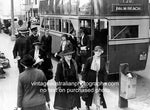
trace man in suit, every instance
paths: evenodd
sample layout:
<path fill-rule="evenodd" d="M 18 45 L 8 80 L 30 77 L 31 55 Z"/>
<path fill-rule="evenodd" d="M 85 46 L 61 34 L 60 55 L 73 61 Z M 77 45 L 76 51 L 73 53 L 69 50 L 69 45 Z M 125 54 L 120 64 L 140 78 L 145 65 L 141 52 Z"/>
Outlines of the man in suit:
<path fill-rule="evenodd" d="M 37 34 L 38 30 L 37 27 L 35 27 L 31 28 L 31 30 L 32 34 L 27 38 L 26 47 L 26 54 L 28 54 L 30 50 L 32 50 L 34 48 L 33 43 L 39 41 L 39 35 Z"/>
<path fill-rule="evenodd" d="M 80 41 L 78 47 L 79 45 L 80 51 L 81 63 L 82 67 L 81 70 L 82 72 L 85 63 L 87 59 L 90 52 L 89 53 L 90 48 L 90 44 L 89 35 L 88 37 L 87 33 L 85 29 L 80 29 Z"/>
<path fill-rule="evenodd" d="M 18 83 L 17 100 L 17 105 L 18 109 L 16 110 L 46 110 L 46 107 L 45 102 L 50 108 L 50 100 L 49 93 L 48 89 L 47 82 L 46 78 L 44 74 L 41 70 L 34 68 L 33 65 L 35 62 L 35 61 L 31 55 L 27 54 L 28 55 L 25 55 L 21 61 L 21 64 L 25 67 L 25 71 L 20 74 L 18 79 Z"/>
<path fill-rule="evenodd" d="M 51 62 L 47 59 L 47 57 L 46 53 L 42 47 L 41 49 L 41 45 L 43 45 L 39 42 L 35 42 L 34 44 L 33 42 L 34 48 L 35 49 L 32 49 L 29 53 L 34 59 L 36 61 L 34 65 L 34 67 L 35 67 L 42 70 L 44 73 L 48 81 L 49 79 L 50 81 L 49 74 L 48 76 L 49 71 L 52 71 L 52 67 L 50 66 L 52 66 Z"/>
<path fill-rule="evenodd" d="M 19 35 L 18 33 L 18 37 L 16 41 L 13 49 L 13 53 L 14 59 L 18 60 L 18 65 L 19 73 L 23 72 L 24 71 L 24 67 L 20 64 L 20 61 L 26 53 L 25 51 L 26 49 L 26 40 L 28 36 L 29 32 L 29 31 L 26 27 L 22 27 L 18 29 Z"/>

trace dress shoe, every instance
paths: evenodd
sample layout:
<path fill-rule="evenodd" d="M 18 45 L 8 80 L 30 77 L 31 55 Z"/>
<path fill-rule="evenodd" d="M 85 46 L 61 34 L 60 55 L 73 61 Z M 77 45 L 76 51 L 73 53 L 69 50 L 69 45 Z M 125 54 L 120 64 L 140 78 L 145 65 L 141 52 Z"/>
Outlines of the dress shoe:
<path fill-rule="evenodd" d="M 101 106 L 102 104 L 103 108 L 107 108 L 106 103 L 105 105 L 103 101 L 101 101 L 100 104 Z"/>
<path fill-rule="evenodd" d="M 88 106 L 86 106 L 86 110 L 90 110 L 90 107 Z"/>

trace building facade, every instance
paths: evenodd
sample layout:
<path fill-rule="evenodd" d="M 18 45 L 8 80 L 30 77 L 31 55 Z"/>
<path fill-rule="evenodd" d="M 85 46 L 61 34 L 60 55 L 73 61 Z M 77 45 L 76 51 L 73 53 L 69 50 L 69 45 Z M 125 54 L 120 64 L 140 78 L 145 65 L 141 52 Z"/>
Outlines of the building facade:
<path fill-rule="evenodd" d="M 40 0 L 25 0 L 25 4 L 26 16 L 26 20 L 28 20 L 30 18 L 37 18 L 39 15 L 39 4 Z"/>

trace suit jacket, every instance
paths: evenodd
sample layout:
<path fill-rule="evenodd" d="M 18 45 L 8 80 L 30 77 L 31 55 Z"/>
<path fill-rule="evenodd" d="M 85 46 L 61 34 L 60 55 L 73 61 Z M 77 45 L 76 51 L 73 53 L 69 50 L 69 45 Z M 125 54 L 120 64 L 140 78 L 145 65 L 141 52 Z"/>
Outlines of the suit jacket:
<path fill-rule="evenodd" d="M 73 46 L 73 50 L 75 50 L 76 51 L 78 46 L 77 42 L 77 38 L 76 37 L 72 38 L 70 35 L 69 39 Z"/>
<path fill-rule="evenodd" d="M 92 60 L 93 62 L 93 57 L 89 57 L 86 62 L 84 69 L 82 73 L 82 79 L 87 82 L 96 82 L 96 71 L 94 71 L 89 68 L 91 68 Z M 98 73 L 98 81 L 100 82 L 104 82 L 106 77 L 106 72 L 105 63 L 105 59 L 102 57 L 101 56 L 100 69 Z"/>
<path fill-rule="evenodd" d="M 47 59 L 46 53 L 41 47 L 39 50 L 39 58 L 44 60 L 44 62 L 42 62 L 42 63 L 39 67 L 39 69 L 42 69 L 44 71 L 48 69 L 51 69 L 52 68 L 52 64 L 50 64 L 47 62 L 48 58 Z M 34 59 L 34 53 L 35 49 L 32 49 L 29 53 Z"/>
<path fill-rule="evenodd" d="M 34 47 L 33 43 L 39 41 L 39 37 L 37 36 L 32 35 L 28 37 L 26 43 L 26 54 L 28 54 L 30 50 L 34 49 Z"/>
<path fill-rule="evenodd" d="M 43 72 L 41 70 L 33 68 L 27 68 L 26 70 L 19 75 L 18 84 L 17 102 L 17 106 L 20 107 L 30 107 L 37 106 L 43 104 L 47 101 L 47 102 L 50 101 L 49 94 L 47 87 L 47 82 L 46 77 L 45 77 Z M 42 92 L 42 89 L 46 89 L 46 92 Z"/>
<path fill-rule="evenodd" d="M 13 50 L 13 55 L 15 59 L 18 55 L 19 56 L 22 58 L 25 54 L 26 52 L 26 39 L 28 38 L 25 37 L 20 35 L 18 39 L 16 40 Z"/>
<path fill-rule="evenodd" d="M 90 46 L 90 41 L 88 36 L 86 35 L 84 35 L 83 40 L 81 36 L 80 41 L 80 42 L 81 46 L 85 46 L 90 47 L 89 44 Z M 83 45 L 81 42 L 81 41 L 83 41 Z"/>
<path fill-rule="evenodd" d="M 44 60 L 41 65 L 37 64 L 34 66 L 37 67 L 39 69 L 41 69 L 44 73 L 47 79 L 49 80 L 48 75 L 49 77 L 48 73 L 49 75 L 48 69 L 52 69 L 53 67 L 51 60 L 51 58 L 48 58 L 45 52 L 42 48 L 40 48 L 39 53 L 39 58 Z M 29 53 L 34 59 L 34 53 L 35 49 L 32 49 Z"/>
<path fill-rule="evenodd" d="M 51 55 L 52 46 L 51 48 L 52 42 L 52 37 L 50 35 L 47 37 L 44 36 L 46 35 L 42 36 L 41 40 L 42 46 L 42 47 L 45 51 L 48 56 L 50 57 Z"/>

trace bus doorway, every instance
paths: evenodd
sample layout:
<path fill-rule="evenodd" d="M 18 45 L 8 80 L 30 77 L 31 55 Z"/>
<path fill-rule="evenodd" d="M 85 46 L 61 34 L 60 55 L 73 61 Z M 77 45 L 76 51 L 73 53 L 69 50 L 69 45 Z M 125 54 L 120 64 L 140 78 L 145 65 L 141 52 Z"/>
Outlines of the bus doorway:
<path fill-rule="evenodd" d="M 94 47 L 98 45 L 103 47 L 104 51 L 104 54 L 103 55 L 106 59 L 107 61 L 107 49 L 108 45 L 107 47 L 108 32 L 108 26 L 107 26 L 108 24 L 107 19 L 80 19 L 80 29 L 84 29 L 86 33 L 89 37 L 90 41 L 90 48 L 91 54 L 92 56 L 92 51 L 94 48 Z"/>

